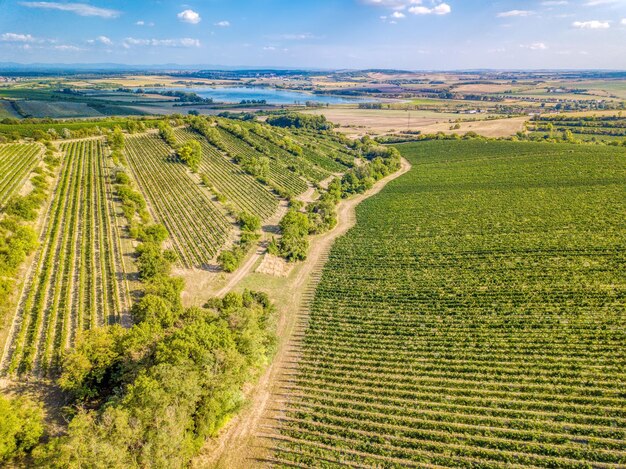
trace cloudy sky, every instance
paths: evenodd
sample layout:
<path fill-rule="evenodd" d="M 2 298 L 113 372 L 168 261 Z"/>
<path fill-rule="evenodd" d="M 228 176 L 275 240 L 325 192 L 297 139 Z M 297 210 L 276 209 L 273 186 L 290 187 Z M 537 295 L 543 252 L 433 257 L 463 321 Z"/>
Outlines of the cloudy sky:
<path fill-rule="evenodd" d="M 331 68 L 463 69 L 474 68 L 595 68 L 626 69 L 626 0 L 202 0 L 183 2 L 168 0 L 140 0 L 28 1 L 0 0 L 0 62 L 31 62 L 157 64 L 163 63 Z"/>

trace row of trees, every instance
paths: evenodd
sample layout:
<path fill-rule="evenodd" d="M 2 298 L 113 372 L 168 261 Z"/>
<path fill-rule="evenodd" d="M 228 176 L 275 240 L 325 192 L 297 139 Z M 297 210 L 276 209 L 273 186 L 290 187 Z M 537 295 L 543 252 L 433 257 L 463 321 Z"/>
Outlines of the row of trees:
<path fill-rule="evenodd" d="M 48 142 L 45 153 L 45 167 L 38 167 L 33 171 L 34 175 L 30 179 L 32 186 L 31 192 L 26 195 L 14 195 L 8 202 L 3 211 L 3 215 L 0 221 L 0 304 L 0 309 L 9 304 L 8 300 L 14 289 L 17 273 L 19 268 L 27 257 L 35 250 L 38 244 L 37 237 L 33 224 L 49 193 L 49 187 L 48 178 L 55 167 L 59 166 L 59 161 L 54 155 L 54 148 Z M 3 315 L 5 310 L 0 310 Z"/>
<path fill-rule="evenodd" d="M 364 192 L 372 187 L 375 182 L 396 171 L 400 168 L 400 153 L 394 147 L 385 147 L 377 144 L 367 137 L 362 139 L 353 144 L 354 148 L 359 150 L 365 161 L 360 165 L 349 170 L 340 178 L 335 178 L 321 195 L 317 201 L 304 205 L 297 201 L 292 201 L 290 209 L 280 222 L 281 236 L 280 240 L 273 240 L 269 247 L 269 253 L 282 257 L 291 262 L 300 261 L 306 259 L 309 246 L 308 235 L 319 234 L 334 228 L 337 222 L 336 206 L 341 199 Z"/>
<path fill-rule="evenodd" d="M 334 129 L 334 124 L 328 121 L 324 115 L 311 115 L 289 112 L 284 114 L 269 116 L 266 122 L 271 125 L 279 127 L 305 129 L 323 131 Z"/>
<path fill-rule="evenodd" d="M 238 215 L 238 221 L 241 231 L 241 236 L 239 240 L 232 249 L 222 251 L 218 257 L 218 262 L 224 271 L 229 272 L 235 271 L 240 265 L 245 256 L 258 240 L 260 236 L 259 231 L 261 228 L 261 221 L 259 217 L 245 212 Z"/>

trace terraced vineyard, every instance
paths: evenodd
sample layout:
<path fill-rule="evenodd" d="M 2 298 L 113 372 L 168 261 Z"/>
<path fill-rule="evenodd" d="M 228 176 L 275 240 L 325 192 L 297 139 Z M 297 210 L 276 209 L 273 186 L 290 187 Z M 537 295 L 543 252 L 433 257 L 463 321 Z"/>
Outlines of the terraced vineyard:
<path fill-rule="evenodd" d="M 61 145 L 64 153 L 61 173 L 40 238 L 40 247 L 31 266 L 23 290 L 1 365 L 1 372 L 31 372 L 44 375 L 56 361 L 60 353 L 73 343 L 78 331 L 101 325 L 122 322 L 122 317 L 127 314 L 130 306 L 129 294 L 126 285 L 120 244 L 116 242 L 120 235 L 114 217 L 115 206 L 111 195 L 110 176 L 106 163 L 102 140 L 86 140 Z"/>
<path fill-rule="evenodd" d="M 626 215 L 626 150 L 620 148 L 530 143 L 437 141 L 401 146 L 402 154 L 413 163 L 413 169 L 357 208 L 358 225 L 334 245 L 312 303 L 302 339 L 294 354 L 297 364 L 284 375 L 282 385 L 283 408 L 274 421 L 273 448 L 269 461 L 280 467 L 513 467 L 626 468 Z"/>
<path fill-rule="evenodd" d="M 126 155 L 135 177 L 142 191 L 146 195 L 155 220 L 163 224 L 167 229 L 180 262 L 186 268 L 206 266 L 226 242 L 232 231 L 231 224 L 222 212 L 213 202 L 207 189 L 201 187 L 198 177 L 189 173 L 187 167 L 173 157 L 173 150 L 168 146 L 155 134 L 144 134 L 136 136 L 131 136 L 126 139 Z"/>
<path fill-rule="evenodd" d="M 43 147 L 36 144 L 5 144 L 0 146 L 0 207 L 4 206 L 10 198 L 13 195 L 22 187 L 27 177 L 39 162 L 43 153 Z"/>
<path fill-rule="evenodd" d="M 203 156 L 199 172 L 205 175 L 218 192 L 225 196 L 229 202 L 232 202 L 239 211 L 245 211 L 258 216 L 262 219 L 266 219 L 274 214 L 278 206 L 278 198 L 254 178 L 246 173 L 237 165 L 229 160 L 216 148 L 211 145 L 202 137 L 188 130 L 178 128 L 175 132 L 177 140 L 183 143 L 191 139 L 196 139 L 201 143 Z"/>

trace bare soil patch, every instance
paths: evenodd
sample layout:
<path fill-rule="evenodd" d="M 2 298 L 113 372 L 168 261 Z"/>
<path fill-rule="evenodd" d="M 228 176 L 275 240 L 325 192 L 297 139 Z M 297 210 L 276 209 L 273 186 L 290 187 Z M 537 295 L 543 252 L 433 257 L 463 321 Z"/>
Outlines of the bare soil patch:
<path fill-rule="evenodd" d="M 270 254 L 265 254 L 261 263 L 256 269 L 255 272 L 269 275 L 279 277 L 287 277 L 293 268 L 293 264 L 289 264 L 288 262 L 281 258 Z"/>
<path fill-rule="evenodd" d="M 338 130 L 352 137 L 357 138 L 367 134 L 382 135 L 406 131 L 428 133 L 435 133 L 439 132 L 463 134 L 472 131 L 487 137 L 500 137 L 511 136 L 522 129 L 527 117 L 520 117 L 507 119 L 487 120 L 477 117 L 476 121 L 460 123 L 460 129 L 451 129 L 457 119 L 472 117 L 466 114 L 438 112 L 422 110 L 418 111 L 394 110 L 377 110 L 348 108 L 344 107 L 318 110 L 304 111 L 313 114 L 321 114 L 331 121 L 339 125 Z"/>

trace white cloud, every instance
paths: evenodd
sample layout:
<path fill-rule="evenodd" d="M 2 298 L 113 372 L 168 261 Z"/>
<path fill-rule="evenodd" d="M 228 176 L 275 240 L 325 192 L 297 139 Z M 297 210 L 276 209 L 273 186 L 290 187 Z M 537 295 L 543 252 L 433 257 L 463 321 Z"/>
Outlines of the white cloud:
<path fill-rule="evenodd" d="M 140 39 L 129 37 L 124 40 L 124 47 L 127 48 L 131 46 L 140 46 L 163 47 L 183 47 L 187 48 L 196 47 L 200 47 L 202 43 L 197 39 L 190 38 L 168 39 Z"/>
<path fill-rule="evenodd" d="M 527 17 L 532 15 L 536 12 L 528 10 L 511 10 L 509 11 L 501 12 L 497 14 L 497 17 L 503 18 L 510 17 Z"/>
<path fill-rule="evenodd" d="M 307 32 L 308 33 L 290 34 L 283 34 L 276 36 L 277 39 L 286 40 L 301 40 L 314 39 L 317 37 L 312 34 Z"/>
<path fill-rule="evenodd" d="M 451 13 L 451 7 L 446 3 L 441 3 L 431 8 L 423 6 L 413 6 L 408 9 L 409 12 L 416 15 L 427 15 L 431 14 L 438 15 L 445 15 Z"/>
<path fill-rule="evenodd" d="M 0 37 L 0 41 L 5 42 L 17 42 L 26 43 L 39 42 L 36 38 L 29 34 L 7 33 L 3 33 Z"/>
<path fill-rule="evenodd" d="M 93 16 L 110 19 L 118 17 L 121 13 L 119 11 L 110 9 L 95 7 L 94 6 L 82 3 L 69 3 L 47 2 L 20 2 L 20 5 L 33 8 L 57 10 L 70 12 L 82 16 Z"/>
<path fill-rule="evenodd" d="M 580 29 L 609 29 L 611 24 L 607 21 L 589 20 L 591 21 L 576 21 L 572 23 L 572 27 Z"/>
<path fill-rule="evenodd" d="M 536 42 L 526 45 L 521 45 L 520 47 L 531 50 L 546 50 L 549 48 L 548 47 L 545 43 L 541 42 Z"/>
<path fill-rule="evenodd" d="M 368 5 L 389 8 L 396 11 L 390 16 L 397 19 L 406 17 L 399 11 L 408 9 L 409 12 L 416 15 L 429 15 L 427 14 L 444 15 L 449 14 L 452 10 L 449 4 L 441 2 L 441 0 L 429 0 L 430 6 L 425 6 L 423 0 L 361 0 L 361 3 Z M 398 12 L 401 16 L 394 15 Z M 387 18 L 386 16 L 383 20 L 384 22 Z"/>
<path fill-rule="evenodd" d="M 82 50 L 82 49 L 76 46 L 70 45 L 55 45 L 57 46 L 53 46 L 53 49 L 60 51 L 68 51 L 73 52 Z"/>
<path fill-rule="evenodd" d="M 111 39 L 105 36 L 98 36 L 96 40 L 102 44 L 107 45 L 112 45 L 113 43 Z"/>
<path fill-rule="evenodd" d="M 275 51 L 276 49 L 276 47 L 272 46 L 267 46 L 263 47 L 263 50 L 268 51 Z"/>
<path fill-rule="evenodd" d="M 398 19 L 405 18 L 406 15 L 403 13 L 399 11 L 394 11 L 391 16 Z"/>
<path fill-rule="evenodd" d="M 113 41 L 109 38 L 106 36 L 98 36 L 98 37 L 94 39 L 90 39 L 86 41 L 89 44 L 95 44 L 97 43 L 109 46 L 113 45 Z"/>
<path fill-rule="evenodd" d="M 136 22 L 135 25 L 142 26 L 146 25 L 144 24 L 146 23 L 142 20 L 140 20 Z"/>
<path fill-rule="evenodd" d="M 412 5 L 418 5 L 423 2 L 420 0 L 362 0 L 362 3 L 369 5 L 390 8 L 399 10 L 404 9 Z"/>
<path fill-rule="evenodd" d="M 626 18 L 625 18 L 621 20 L 620 24 L 626 26 Z"/>
<path fill-rule="evenodd" d="M 177 17 L 178 17 L 180 21 L 192 24 L 197 24 L 201 22 L 201 18 L 199 14 L 191 9 L 188 9 L 178 13 Z"/>
<path fill-rule="evenodd" d="M 548 0 L 541 2 L 542 7 L 543 6 L 558 6 L 567 5 L 570 3 L 566 0 Z"/>
<path fill-rule="evenodd" d="M 619 2 L 623 0 L 589 0 L 584 3 L 585 6 L 594 6 L 611 5 L 619 3 Z"/>
<path fill-rule="evenodd" d="M 214 24 L 215 26 L 222 27 L 229 27 L 231 26 L 230 22 L 226 20 L 222 20 Z"/>

